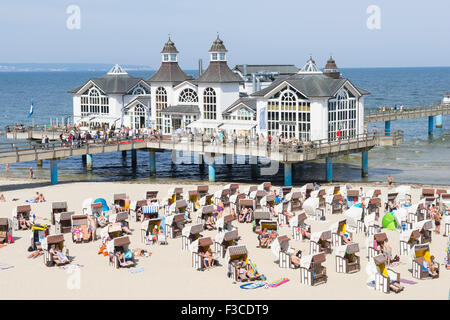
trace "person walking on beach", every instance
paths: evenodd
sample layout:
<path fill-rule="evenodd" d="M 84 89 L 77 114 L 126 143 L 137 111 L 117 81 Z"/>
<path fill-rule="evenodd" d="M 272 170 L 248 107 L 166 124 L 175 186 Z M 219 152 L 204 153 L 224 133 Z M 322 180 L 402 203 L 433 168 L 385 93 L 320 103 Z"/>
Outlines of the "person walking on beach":
<path fill-rule="evenodd" d="M 7 174 L 9 171 L 9 163 L 6 163 L 5 166 L 5 170 Z"/>
<path fill-rule="evenodd" d="M 29 169 L 29 179 L 33 179 L 33 170 L 31 166 Z"/>
<path fill-rule="evenodd" d="M 391 186 L 393 182 L 393 179 L 389 174 L 388 178 L 388 182 L 389 186 Z"/>
<path fill-rule="evenodd" d="M 441 217 L 438 211 L 433 208 L 432 215 L 432 217 L 435 223 L 435 231 L 433 231 L 437 234 L 440 234 L 440 225 Z"/>

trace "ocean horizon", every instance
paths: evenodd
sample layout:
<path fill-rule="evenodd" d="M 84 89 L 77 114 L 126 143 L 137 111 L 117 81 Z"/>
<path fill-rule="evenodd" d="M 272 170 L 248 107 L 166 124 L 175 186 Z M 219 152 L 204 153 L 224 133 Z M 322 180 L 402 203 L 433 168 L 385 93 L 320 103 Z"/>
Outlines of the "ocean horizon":
<path fill-rule="evenodd" d="M 385 181 L 389 174 L 393 177 L 395 182 L 437 184 L 448 184 L 450 177 L 450 116 L 444 116 L 444 125 L 442 129 L 437 129 L 432 137 L 427 136 L 428 118 L 392 121 L 392 130 L 403 130 L 405 134 L 405 144 L 395 147 L 376 147 L 369 152 L 369 177 L 361 179 L 361 154 L 356 154 L 340 157 L 334 160 L 334 181 Z M 100 65 L 104 69 L 89 71 L 84 70 L 68 71 L 0 72 L 0 104 L 3 112 L 0 118 L 0 128 L 16 123 L 31 124 L 46 124 L 50 122 L 50 117 L 60 119 L 72 116 L 72 96 L 67 92 L 90 79 L 104 75 L 113 65 Z M 365 99 L 366 112 L 383 105 L 390 107 L 399 103 L 407 107 L 425 106 L 441 101 L 443 93 L 450 91 L 450 67 L 388 67 L 384 68 L 340 68 L 343 77 L 348 78 L 357 86 L 371 93 Z M 149 177 L 148 154 L 144 152 L 138 152 L 138 168 L 132 171 L 130 158 L 123 164 L 120 153 L 94 155 L 93 171 L 88 173 L 82 165 L 81 156 L 61 160 L 59 174 L 61 180 L 131 180 Z M 171 165 L 171 152 L 157 153 L 157 177 L 165 179 L 207 179 L 207 174 L 200 172 L 198 165 Z M 293 185 L 314 181 L 325 181 L 325 165 L 323 160 L 295 165 L 294 170 Z M 226 165 L 217 165 L 216 179 L 250 182 L 250 164 L 245 165 L 234 165 L 230 174 Z M 11 164 L 9 175 L 13 177 L 27 177 L 29 167 L 33 167 L 37 178 L 49 178 L 49 162 L 44 160 L 43 168 L 37 168 L 35 162 Z M 277 176 L 261 176 L 258 181 L 272 181 L 276 183 L 283 183 L 283 169 L 281 165 Z M 156 70 L 126 70 L 133 76 L 148 79 Z M 34 113 L 31 118 L 27 118 L 31 101 L 34 101 Z M 196 77 L 199 70 L 185 70 L 186 73 Z M 377 123 L 368 127 L 384 128 L 384 123 Z M 5 176 L 4 165 L 0 169 L 0 175 Z M 0 141 L 6 142 L 3 134 Z"/>

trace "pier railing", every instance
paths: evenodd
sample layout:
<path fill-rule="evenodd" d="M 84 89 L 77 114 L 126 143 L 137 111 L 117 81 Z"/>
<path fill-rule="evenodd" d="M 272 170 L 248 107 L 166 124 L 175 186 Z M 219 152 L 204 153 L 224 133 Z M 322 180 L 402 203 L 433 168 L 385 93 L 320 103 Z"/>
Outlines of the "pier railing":
<path fill-rule="evenodd" d="M 365 122 L 380 122 L 384 121 L 404 119 L 425 117 L 428 116 L 434 116 L 444 114 L 450 114 L 450 105 L 434 104 L 435 105 L 425 106 L 403 108 L 402 110 L 396 109 L 398 110 L 389 109 L 384 111 L 380 110 L 370 110 L 365 112 Z"/>
<path fill-rule="evenodd" d="M 325 139 L 302 143 L 295 143 L 289 142 L 281 143 L 251 140 L 243 143 L 236 140 L 229 143 L 216 140 L 180 137 L 167 137 L 159 138 L 146 136 L 129 138 L 121 137 L 115 137 L 106 139 L 88 140 L 75 140 L 70 142 L 54 141 L 44 144 L 31 141 L 0 143 L 0 163 L 19 162 L 47 159 L 52 159 L 91 154 L 137 149 L 152 149 L 194 152 L 205 154 L 227 154 L 260 156 L 269 158 L 273 160 L 289 162 L 314 160 L 329 156 L 340 155 L 368 150 L 378 145 L 383 145 L 381 141 L 386 140 L 395 145 L 403 142 L 403 130 L 392 130 L 390 136 L 386 137 L 384 130 L 376 132 L 362 134 L 332 141 Z"/>

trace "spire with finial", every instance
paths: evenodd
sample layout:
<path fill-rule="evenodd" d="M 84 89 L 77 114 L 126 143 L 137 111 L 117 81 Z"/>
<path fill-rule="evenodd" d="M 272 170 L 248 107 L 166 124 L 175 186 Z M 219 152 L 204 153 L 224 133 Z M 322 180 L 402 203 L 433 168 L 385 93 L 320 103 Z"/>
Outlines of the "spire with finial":
<path fill-rule="evenodd" d="M 341 75 L 337 66 L 331 54 L 330 53 L 330 57 L 327 62 L 325 66 L 323 74 L 335 79 L 339 79 Z"/>
<path fill-rule="evenodd" d="M 165 62 L 177 62 L 177 54 L 179 53 L 175 46 L 174 42 L 171 40 L 170 33 L 168 35 L 168 39 L 163 48 L 161 52 L 162 56 L 162 61 Z"/>
<path fill-rule="evenodd" d="M 217 36 L 212 45 L 209 51 L 210 55 L 210 61 L 226 61 L 226 54 L 227 50 L 219 36 L 219 32 L 217 32 Z"/>

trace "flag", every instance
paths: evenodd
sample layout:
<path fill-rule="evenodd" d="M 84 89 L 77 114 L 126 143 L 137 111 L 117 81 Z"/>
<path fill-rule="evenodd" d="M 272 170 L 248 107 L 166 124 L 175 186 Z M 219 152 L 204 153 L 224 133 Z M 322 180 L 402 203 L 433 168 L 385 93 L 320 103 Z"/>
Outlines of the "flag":
<path fill-rule="evenodd" d="M 30 109 L 28 116 L 28 118 L 32 116 L 33 112 L 34 104 L 32 100 L 31 104 Z"/>

